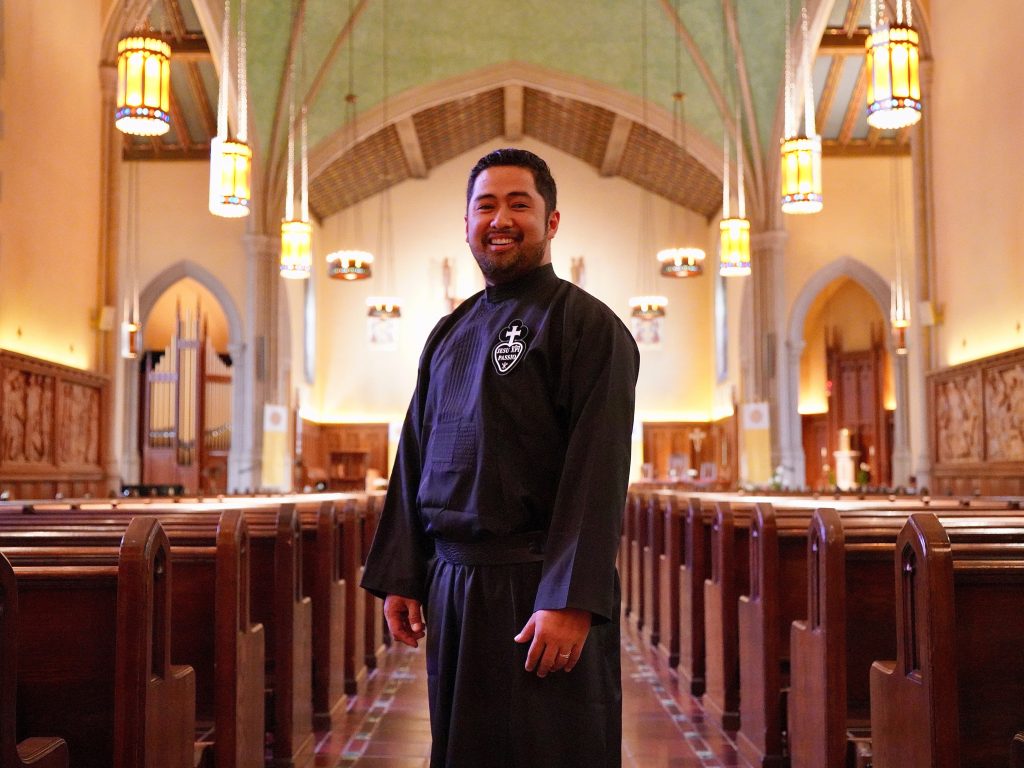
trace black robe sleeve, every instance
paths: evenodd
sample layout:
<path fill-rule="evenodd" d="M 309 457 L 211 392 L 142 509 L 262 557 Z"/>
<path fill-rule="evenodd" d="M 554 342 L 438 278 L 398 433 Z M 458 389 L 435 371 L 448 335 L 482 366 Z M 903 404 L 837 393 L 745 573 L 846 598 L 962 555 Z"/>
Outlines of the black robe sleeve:
<path fill-rule="evenodd" d="M 422 443 L 423 415 L 429 384 L 429 368 L 432 351 L 450 321 L 451 315 L 438 324 L 430 334 L 420 359 L 416 387 L 404 422 L 383 508 L 373 542 L 366 558 L 361 586 L 382 599 L 392 593 L 425 602 L 427 589 L 427 565 L 433 554 L 433 543 L 425 533 L 419 513 L 417 499 L 422 470 Z"/>
<path fill-rule="evenodd" d="M 639 367 L 639 352 L 629 331 L 613 313 L 602 306 L 599 312 L 578 297 L 567 306 L 559 400 L 568 414 L 568 443 L 545 547 L 545 563 L 533 610 L 573 607 L 591 611 L 595 622 L 613 619 L 618 608 L 615 596 L 615 563 L 629 474 L 636 384 Z"/>

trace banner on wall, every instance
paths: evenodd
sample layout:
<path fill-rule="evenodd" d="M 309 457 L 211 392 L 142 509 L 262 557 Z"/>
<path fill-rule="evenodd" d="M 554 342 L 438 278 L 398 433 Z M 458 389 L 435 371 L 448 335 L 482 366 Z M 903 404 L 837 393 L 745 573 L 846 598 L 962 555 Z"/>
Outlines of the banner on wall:
<path fill-rule="evenodd" d="M 769 404 L 765 402 L 753 402 L 740 404 L 740 485 L 768 485 L 772 480 L 770 426 L 770 417 Z"/>
<path fill-rule="evenodd" d="M 264 407 L 262 458 L 262 487 L 266 489 L 286 490 L 290 487 L 286 469 L 290 463 L 288 459 L 288 406 L 268 403 Z"/>
<path fill-rule="evenodd" d="M 661 350 L 663 335 L 663 317 L 640 317 L 632 316 L 630 320 L 632 334 L 639 348 L 649 350 Z"/>
<path fill-rule="evenodd" d="M 397 350 L 400 324 L 400 320 L 396 318 L 383 316 L 368 316 L 367 321 L 367 339 L 371 349 L 381 351 L 392 351 Z"/>

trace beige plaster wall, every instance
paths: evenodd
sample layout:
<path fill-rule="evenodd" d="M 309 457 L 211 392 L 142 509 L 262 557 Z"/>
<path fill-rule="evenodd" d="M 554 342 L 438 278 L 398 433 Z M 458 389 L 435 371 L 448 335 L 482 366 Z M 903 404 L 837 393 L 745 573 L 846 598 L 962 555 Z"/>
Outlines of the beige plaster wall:
<path fill-rule="evenodd" d="M 943 367 L 1024 346 L 1024 266 L 1021 247 L 1024 242 L 1024 155 L 1021 151 L 1021 136 L 1024 129 L 1024 69 L 1019 62 L 1024 41 L 1024 13 L 1016 0 L 986 0 L 982 14 L 978 4 L 934 0 L 932 45 L 935 64 L 930 104 L 935 214 L 935 262 L 937 270 L 937 299 L 944 313 L 938 329 L 938 367 Z"/>
<path fill-rule="evenodd" d="M 96 317 L 98 299 L 101 157 L 101 132 L 105 116 L 101 114 L 99 68 L 102 15 L 99 0 L 5 0 L 3 7 L 3 70 L 0 88 L 3 129 L 0 142 L 0 347 L 94 371 L 98 367 Z"/>
<path fill-rule="evenodd" d="M 909 156 L 886 158 L 825 158 L 823 162 L 823 211 L 812 215 L 784 215 L 784 223 L 788 236 L 784 265 L 786 318 L 791 321 L 790 310 L 811 277 L 828 263 L 845 256 L 853 258 L 871 269 L 887 282 L 895 278 L 897 250 L 901 250 L 905 274 L 909 280 L 913 275 L 913 238 L 911 162 Z M 893 203 L 899 200 L 899 214 L 893 215 Z"/>
<path fill-rule="evenodd" d="M 122 170 L 122 264 L 126 271 L 132 239 L 134 199 L 138 207 L 138 276 L 140 289 L 144 290 L 167 270 L 186 261 L 202 270 L 211 282 L 218 283 L 230 298 L 244 324 L 246 313 L 247 264 L 244 241 L 247 219 L 224 219 L 210 214 L 208 208 L 209 163 L 205 161 L 183 161 L 167 162 L 139 161 L 134 163 L 124 162 Z M 135 182 L 132 181 L 132 165 L 136 166 Z M 239 341 L 243 329 L 237 328 Z M 137 191 L 133 196 L 133 184 Z"/>

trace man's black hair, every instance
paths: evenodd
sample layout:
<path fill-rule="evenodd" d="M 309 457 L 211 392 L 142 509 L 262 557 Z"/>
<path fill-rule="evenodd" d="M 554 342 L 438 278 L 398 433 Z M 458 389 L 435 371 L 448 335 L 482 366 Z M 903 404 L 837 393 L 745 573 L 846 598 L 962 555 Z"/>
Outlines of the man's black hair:
<path fill-rule="evenodd" d="M 467 208 L 470 202 L 475 182 L 480 173 L 487 168 L 499 166 L 509 166 L 525 168 L 531 171 L 537 191 L 545 201 L 545 216 L 549 216 L 557 208 L 557 189 L 549 168 L 544 160 L 530 151 L 518 148 L 501 148 L 493 151 L 481 158 L 470 172 L 467 188 Z"/>

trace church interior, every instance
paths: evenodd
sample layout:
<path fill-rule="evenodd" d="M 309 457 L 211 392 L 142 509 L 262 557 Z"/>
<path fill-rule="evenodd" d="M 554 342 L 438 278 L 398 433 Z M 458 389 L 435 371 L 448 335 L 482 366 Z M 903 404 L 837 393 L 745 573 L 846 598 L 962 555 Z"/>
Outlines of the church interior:
<path fill-rule="evenodd" d="M 527 0 L 518 4 L 386 0 L 0 0 L 0 550 L 4 564 L 0 611 L 0 654 L 17 647 L 22 676 L 0 668 L 0 716 L 17 710 L 18 730 L 4 728 L 0 754 L 50 765 L 145 765 L 425 765 L 430 746 L 421 655 L 389 643 L 378 601 L 356 589 L 429 330 L 484 284 L 465 242 L 466 176 L 478 158 L 499 146 L 525 147 L 546 159 L 558 184 L 561 222 L 551 250 L 555 272 L 608 304 L 631 330 L 640 349 L 630 482 L 619 553 L 623 608 L 624 766 L 1024 766 L 1024 669 L 1013 658 L 1024 622 L 1024 269 L 1016 251 L 1024 240 L 1024 159 L 1015 151 L 1024 122 L 1024 11 L 1012 0 Z M 60 691 L 125 688 L 132 673 L 113 650 L 70 654 L 68 664 L 96 668 L 64 680 L 40 657 L 61 647 L 43 631 L 51 615 L 96 627 L 122 648 L 133 631 L 148 633 L 150 674 L 136 681 L 167 708 L 167 728 L 112 703 L 107 725 L 46 704 Z M 235 656 L 222 658 L 219 601 L 203 619 L 200 599 L 228 600 L 221 567 L 231 529 L 236 537 Z M 141 567 L 134 595 L 150 617 L 122 624 L 129 561 Z M 210 624 L 189 642 L 170 639 L 181 617 Z M 91 595 L 113 613 L 99 618 L 58 594 Z M 307 550 L 284 581 L 285 538 Z"/>

